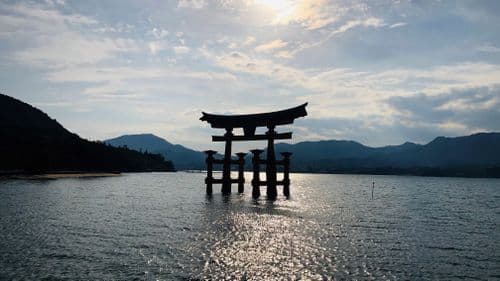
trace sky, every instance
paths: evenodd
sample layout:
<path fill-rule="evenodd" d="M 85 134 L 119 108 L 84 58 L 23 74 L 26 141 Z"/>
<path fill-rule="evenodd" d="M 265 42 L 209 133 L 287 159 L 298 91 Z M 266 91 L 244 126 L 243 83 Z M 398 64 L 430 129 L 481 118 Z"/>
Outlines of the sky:
<path fill-rule="evenodd" d="M 265 112 L 293 107 L 308 101 L 308 116 L 278 131 L 294 131 L 294 142 L 309 140 L 348 139 L 372 146 L 400 144 L 406 141 L 426 143 L 438 136 L 458 136 L 487 131 L 500 131 L 500 1 L 396 1 L 258 0 L 100 1 L 47 0 L 43 1 L 0 1 L 0 92 L 31 104 L 44 111 L 68 129 L 87 139 L 101 140 L 125 134 L 153 133 L 170 141 L 200 150 L 214 147 L 209 136 L 223 133 L 200 121 L 201 111 L 228 114 Z"/>

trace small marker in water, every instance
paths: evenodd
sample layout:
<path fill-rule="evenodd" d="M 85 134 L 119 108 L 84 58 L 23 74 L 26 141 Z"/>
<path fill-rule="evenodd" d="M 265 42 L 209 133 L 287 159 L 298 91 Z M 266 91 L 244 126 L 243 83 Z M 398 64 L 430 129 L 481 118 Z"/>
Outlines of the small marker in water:
<path fill-rule="evenodd" d="M 374 189 L 374 184 L 375 184 L 373 180 L 372 185 L 372 195 L 371 193 L 372 197 L 371 195 L 372 198 L 370 199 L 373 199 Z"/>

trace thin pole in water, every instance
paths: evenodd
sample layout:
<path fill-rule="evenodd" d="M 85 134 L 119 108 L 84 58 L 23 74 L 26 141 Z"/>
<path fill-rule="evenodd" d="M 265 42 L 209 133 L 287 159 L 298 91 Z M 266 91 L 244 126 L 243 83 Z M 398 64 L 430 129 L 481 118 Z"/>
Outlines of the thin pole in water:
<path fill-rule="evenodd" d="M 375 184 L 373 180 L 372 185 L 372 189 L 371 198 L 373 201 L 374 191 L 374 184 Z"/>

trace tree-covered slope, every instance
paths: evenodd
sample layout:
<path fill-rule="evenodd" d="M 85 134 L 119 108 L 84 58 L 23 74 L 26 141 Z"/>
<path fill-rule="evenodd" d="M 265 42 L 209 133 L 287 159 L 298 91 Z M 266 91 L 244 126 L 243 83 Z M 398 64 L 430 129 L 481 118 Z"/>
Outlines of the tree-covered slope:
<path fill-rule="evenodd" d="M 138 171 L 171 171 L 175 169 L 170 161 L 165 161 L 162 156 L 148 153 L 142 153 L 124 148 L 115 148 L 99 142 L 94 142 L 83 139 L 67 130 L 56 121 L 40 110 L 30 105 L 8 96 L 0 94 L 0 171 L 33 172 L 62 171 L 117 171 L 121 172 Z"/>
<path fill-rule="evenodd" d="M 193 150 L 178 144 L 172 144 L 164 139 L 152 134 L 137 134 L 133 135 L 125 135 L 103 141 L 106 143 L 116 147 L 123 147 L 123 146 L 140 151 L 147 151 L 160 154 L 172 161 L 178 170 L 198 170 L 205 169 L 205 161 L 206 155 L 202 152 Z"/>
<path fill-rule="evenodd" d="M 424 145 L 420 145 L 408 142 L 401 145 L 380 147 L 376 148 L 368 147 L 353 141 L 333 141 L 303 142 L 295 144 L 278 144 L 276 148 L 277 152 L 288 151 L 293 152 L 292 161 L 292 170 L 307 172 L 334 172 L 357 173 L 405 174 L 424 175 L 477 176 L 500 176 L 500 133 L 479 133 L 473 135 L 453 138 L 445 137 L 439 137 Z"/>

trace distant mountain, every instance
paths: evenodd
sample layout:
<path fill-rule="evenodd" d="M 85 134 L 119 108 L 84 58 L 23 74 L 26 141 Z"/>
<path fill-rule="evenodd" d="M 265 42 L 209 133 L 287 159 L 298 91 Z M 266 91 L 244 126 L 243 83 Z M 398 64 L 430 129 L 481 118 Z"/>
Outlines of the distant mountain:
<path fill-rule="evenodd" d="M 308 141 L 295 144 L 280 143 L 276 144 L 277 159 L 280 152 L 288 151 L 293 153 L 291 169 L 296 172 L 353 173 L 382 174 L 405 174 L 439 176 L 500 177 L 500 133 L 480 133 L 469 136 L 451 138 L 439 137 L 427 144 L 423 145 L 407 142 L 403 144 L 380 147 L 369 147 L 354 141 L 337 140 L 319 141 Z M 151 134 L 142 134 L 138 135 L 127 135 L 104 141 L 116 147 L 125 146 L 132 149 L 159 153 L 172 160 L 178 169 L 205 169 L 204 153 L 186 148 L 180 145 L 174 145 L 163 139 Z M 246 168 L 251 169 L 251 157 L 247 156 Z M 263 157 L 267 157 L 264 152 Z"/>
<path fill-rule="evenodd" d="M 128 149 L 112 147 L 102 143 L 85 140 L 67 130 L 56 121 L 40 110 L 30 105 L 8 96 L 0 94 L 0 172 L 46 172 L 69 171 L 91 171 L 95 172 L 106 171 L 126 172 L 139 171 L 173 171 L 174 167 L 170 161 L 165 161 L 162 156 L 148 153 L 141 153 Z"/>
<path fill-rule="evenodd" d="M 140 151 L 146 151 L 154 153 L 158 153 L 169 159 L 173 162 L 177 169 L 182 170 L 198 170 L 205 169 L 205 154 L 202 152 L 196 151 L 177 144 L 172 144 L 164 139 L 152 134 L 137 134 L 135 135 L 125 135 L 103 141 L 104 142 L 115 147 L 126 147 Z"/>
<path fill-rule="evenodd" d="M 295 144 L 277 144 L 276 152 L 288 151 L 292 152 L 292 170 L 304 172 L 362 173 L 431 175 L 468 176 L 500 176 L 500 133 L 480 133 L 469 136 L 450 138 L 440 136 L 424 146 L 408 142 L 400 145 L 376 148 L 365 146 L 359 143 L 351 141 L 334 141 L 303 142 Z"/>

